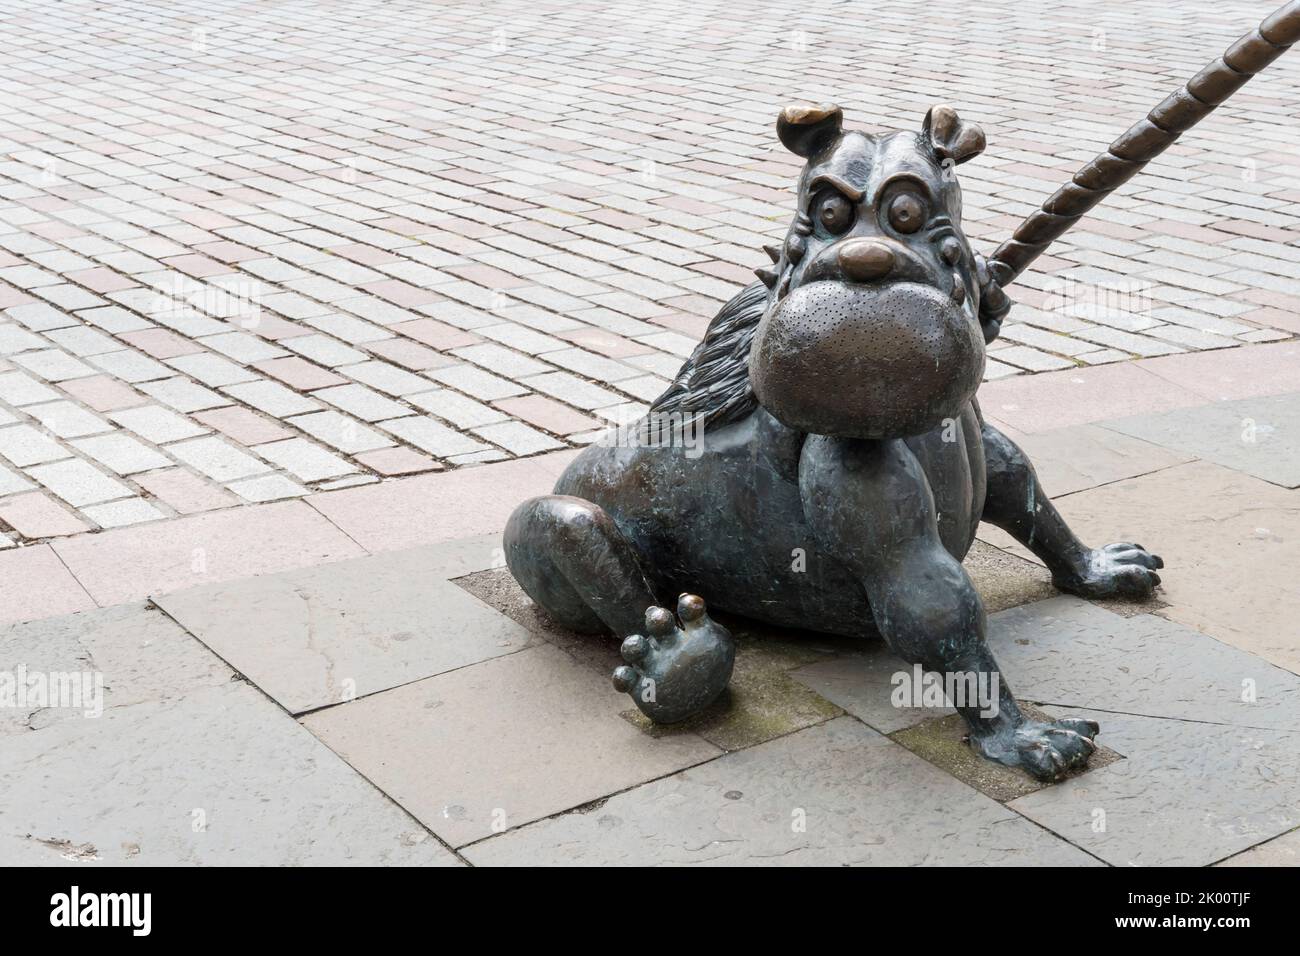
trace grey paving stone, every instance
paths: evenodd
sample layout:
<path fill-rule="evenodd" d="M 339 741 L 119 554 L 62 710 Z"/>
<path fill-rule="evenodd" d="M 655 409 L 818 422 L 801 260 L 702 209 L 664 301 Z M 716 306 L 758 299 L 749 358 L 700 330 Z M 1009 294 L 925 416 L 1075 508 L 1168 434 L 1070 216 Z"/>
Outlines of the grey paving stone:
<path fill-rule="evenodd" d="M 437 456 L 444 457 L 472 453 L 485 450 L 487 446 L 446 426 L 427 416 L 410 416 L 379 422 L 379 426 L 406 442 Z"/>
<path fill-rule="evenodd" d="M 0 399 L 12 406 L 23 406 L 57 399 L 61 396 L 58 393 L 21 372 L 15 371 L 0 374 Z"/>
<path fill-rule="evenodd" d="M 357 470 L 355 466 L 304 439 L 293 438 L 285 440 L 253 446 L 260 456 L 290 472 L 302 481 L 312 482 L 349 474 Z"/>
<path fill-rule="evenodd" d="M 353 384 L 320 389 L 312 393 L 315 397 L 327 402 L 367 422 L 373 422 L 405 415 L 415 415 L 414 410 L 390 399 L 362 385 Z"/>
<path fill-rule="evenodd" d="M 203 435 L 207 430 L 184 417 L 159 406 L 142 406 L 108 413 L 108 418 L 153 443 L 160 444 Z"/>
<path fill-rule="evenodd" d="M 24 467 L 43 462 L 56 461 L 60 459 L 70 457 L 70 453 L 59 444 L 29 425 L 18 424 L 0 429 L 0 454 L 17 466 Z"/>
<path fill-rule="evenodd" d="M 74 507 L 112 500 L 130 495 L 132 490 L 120 482 L 107 476 L 82 459 L 73 458 L 30 468 L 27 472 L 39 482 Z"/>
<path fill-rule="evenodd" d="M 222 661 L 160 611 L 141 602 L 0 627 L 0 673 L 15 674 L 21 666 L 30 674 L 99 674 L 102 679 L 102 712 L 141 703 L 176 699 L 201 688 L 226 685 L 234 675 Z M 26 734 L 64 720 L 87 720 L 84 707 L 33 706 L 28 708 L 0 707 L 0 737 Z"/>
<path fill-rule="evenodd" d="M 303 724 L 453 847 L 493 834 L 494 829 L 518 826 L 715 757 L 721 752 L 689 732 L 652 738 L 619 716 L 628 701 L 609 686 L 608 679 L 554 647 L 540 645 L 307 716 Z"/>
<path fill-rule="evenodd" d="M 350 417 L 335 411 L 330 410 L 289 418 L 289 423 L 323 442 L 348 454 L 353 454 L 393 446 L 393 441 Z"/>
<path fill-rule="evenodd" d="M 110 431 L 114 428 L 109 422 L 69 401 L 57 401 L 29 406 L 25 409 L 26 413 L 37 419 L 47 431 L 60 438 L 75 438 Z"/>
<path fill-rule="evenodd" d="M 77 440 L 71 443 L 77 449 L 119 475 L 125 475 L 167 467 L 172 461 L 160 453 L 122 432 L 111 433 Z"/>
<path fill-rule="evenodd" d="M 292 713 L 299 713 L 373 693 L 490 658 L 517 651 L 528 643 L 528 632 L 448 582 L 439 572 L 443 562 L 434 554 L 417 551 L 368 557 L 302 570 L 201 587 L 155 598 L 159 606 Z"/>
<path fill-rule="evenodd" d="M 274 417 L 281 418 L 315 411 L 321 408 L 319 403 L 303 396 L 276 382 L 264 380 L 225 386 L 222 389 L 225 393 Z"/>
<path fill-rule="evenodd" d="M 270 474 L 228 483 L 227 487 L 246 500 L 253 502 L 263 502 L 303 496 L 309 493 L 307 489 L 281 474 Z"/>
<path fill-rule="evenodd" d="M 98 720 L 64 721 L 44 731 L 0 739 L 0 790 L 9 795 L 0 825 L 0 856 L 11 863 L 52 865 L 89 859 L 116 865 L 394 865 L 455 865 L 457 861 L 414 821 L 254 689 L 240 682 L 191 692 L 181 699 L 114 709 Z"/>
<path fill-rule="evenodd" d="M 215 437 L 205 437 L 172 444 L 167 446 L 169 452 L 178 459 L 217 481 L 224 482 L 252 476 L 270 470 L 265 463 L 235 448 L 222 439 Z"/>
<path fill-rule="evenodd" d="M 1107 429 L 1146 440 L 1189 456 L 1202 458 L 1288 488 L 1300 488 L 1300 392 L 1226 402 L 1105 422 Z"/>
<path fill-rule="evenodd" d="M 231 401 L 227 398 L 184 377 L 179 376 L 172 378 L 139 384 L 139 391 L 179 411 L 186 413 L 230 405 Z"/>
<path fill-rule="evenodd" d="M 96 505 L 86 506 L 81 509 L 84 514 L 103 528 L 121 527 L 159 519 L 167 516 L 143 498 L 133 497 Z"/>
<path fill-rule="evenodd" d="M 473 844 L 462 852 L 475 865 L 908 865 L 1040 865 L 1091 866 L 1097 862 L 1060 838 L 1037 827 L 853 719 L 845 717 L 722 757 L 613 797 L 599 807 L 555 817 Z"/>
<path fill-rule="evenodd" d="M 1293 783 L 1300 774 L 1300 734 L 1094 711 L 1077 713 L 1102 722 L 1107 744 L 1129 758 L 1010 802 L 1008 806 L 1115 866 L 1206 866 L 1300 825 L 1300 794 Z"/>

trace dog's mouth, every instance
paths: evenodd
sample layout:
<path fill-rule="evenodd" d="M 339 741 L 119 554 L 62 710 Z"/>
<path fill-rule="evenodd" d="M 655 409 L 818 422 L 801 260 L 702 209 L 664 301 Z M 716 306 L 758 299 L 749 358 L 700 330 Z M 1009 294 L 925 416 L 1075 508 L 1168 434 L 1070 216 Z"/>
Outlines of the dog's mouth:
<path fill-rule="evenodd" d="M 930 285 L 905 281 L 879 285 L 819 281 L 779 290 L 760 324 L 750 354 L 750 378 L 759 401 L 783 424 L 810 433 L 874 439 L 920 434 L 957 415 L 978 386 L 984 367 L 983 336 L 965 292 L 946 293 Z"/>

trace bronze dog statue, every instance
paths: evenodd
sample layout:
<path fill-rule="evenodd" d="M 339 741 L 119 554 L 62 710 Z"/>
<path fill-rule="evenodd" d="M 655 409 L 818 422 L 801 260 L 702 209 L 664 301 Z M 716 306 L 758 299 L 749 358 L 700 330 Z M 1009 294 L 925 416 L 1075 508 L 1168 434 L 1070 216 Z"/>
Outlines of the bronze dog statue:
<path fill-rule="evenodd" d="M 1087 548 L 1066 526 L 1019 447 L 983 420 L 975 395 L 984 367 L 984 348 L 1011 306 L 1003 290 L 1049 243 L 1300 36 L 1300 0 L 1292 0 L 1089 163 L 987 260 L 974 252 L 961 229 L 961 192 L 952 169 L 983 151 L 985 135 L 946 106 L 931 109 L 918 131 L 874 135 L 844 130 L 838 107 L 786 109 L 776 125 L 782 144 L 804 159 L 795 217 L 781 246 L 767 249 L 774 263 L 720 311 L 669 390 L 654 403 L 641 429 L 658 440 L 590 446 L 564 472 L 553 493 L 518 507 L 504 533 L 507 564 L 526 592 L 560 623 L 576 631 L 616 633 L 626 662 L 613 676 L 646 715 L 661 723 L 685 719 L 715 700 L 731 676 L 735 648 L 728 632 L 709 618 L 698 591 L 723 610 L 778 624 L 845 635 L 879 635 L 907 662 L 944 675 L 972 675 L 1000 690 L 994 708 L 958 703 L 974 747 L 992 759 L 1050 780 L 1089 760 L 1098 725 L 1076 717 L 1041 723 L 1023 715 L 985 642 L 985 610 L 961 564 L 983 520 L 1005 529 L 1042 559 L 1060 589 L 1086 597 L 1146 597 L 1160 582 L 1161 559 L 1136 543 Z M 659 597 L 682 592 L 674 616 Z"/>

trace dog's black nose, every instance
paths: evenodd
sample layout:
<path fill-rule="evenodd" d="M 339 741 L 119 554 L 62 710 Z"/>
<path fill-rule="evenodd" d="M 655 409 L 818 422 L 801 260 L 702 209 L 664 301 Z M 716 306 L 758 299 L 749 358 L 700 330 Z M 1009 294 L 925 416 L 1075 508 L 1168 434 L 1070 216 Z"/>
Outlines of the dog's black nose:
<path fill-rule="evenodd" d="M 851 281 L 862 282 L 877 280 L 886 277 L 894 267 L 895 257 L 891 250 L 883 244 L 867 239 L 851 239 L 842 243 L 838 253 L 840 267 L 846 278 Z"/>

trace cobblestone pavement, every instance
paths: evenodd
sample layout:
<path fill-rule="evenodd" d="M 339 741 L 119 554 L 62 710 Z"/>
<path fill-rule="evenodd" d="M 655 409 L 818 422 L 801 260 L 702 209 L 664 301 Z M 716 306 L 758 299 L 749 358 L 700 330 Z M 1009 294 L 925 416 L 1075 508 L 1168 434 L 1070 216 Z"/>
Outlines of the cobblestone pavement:
<path fill-rule="evenodd" d="M 0 525 L 7 545 L 578 445 L 660 393 L 719 305 L 744 284 L 790 216 L 795 161 L 776 144 L 772 120 L 789 100 L 839 101 L 852 125 L 908 128 L 942 100 L 986 128 L 989 151 L 964 169 L 967 232 L 985 252 L 1087 159 L 1267 13 L 1272 3 L 985 3 L 955 15 L 913 3 L 777 5 L 734 3 L 418 3 L 26 2 L 0 0 L 0 356 Z M 1295 121 L 1300 54 L 1280 61 L 1100 208 L 1012 291 L 1019 303 L 988 363 L 991 378 L 1286 338 L 1300 331 L 1300 128 Z"/>

